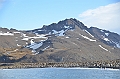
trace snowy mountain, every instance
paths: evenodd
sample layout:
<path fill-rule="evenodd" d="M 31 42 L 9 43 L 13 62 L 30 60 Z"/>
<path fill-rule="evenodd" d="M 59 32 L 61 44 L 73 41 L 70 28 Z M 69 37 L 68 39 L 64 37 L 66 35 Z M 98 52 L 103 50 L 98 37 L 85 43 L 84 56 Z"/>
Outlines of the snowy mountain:
<path fill-rule="evenodd" d="M 22 31 L 21 31 L 14 29 L 0 28 L 0 51 L 0 62 L 10 62 L 77 62 L 86 61 L 105 60 L 109 60 L 120 59 L 120 35 L 117 34 L 112 32 L 100 29 L 95 27 L 91 27 L 89 28 L 86 26 L 81 22 L 75 19 L 71 18 L 70 19 L 66 19 L 57 23 L 53 23 L 49 25 L 45 25 L 41 28 L 32 30 Z"/>
<path fill-rule="evenodd" d="M 35 33 L 42 34 L 55 34 L 57 36 L 65 36 L 63 35 L 66 31 L 70 30 L 74 30 L 76 25 L 77 27 L 78 25 L 78 27 L 86 32 L 91 35 L 98 39 L 102 42 L 106 44 L 111 46 L 120 48 L 120 35 L 119 35 L 116 33 L 115 33 L 105 30 L 94 27 L 87 28 L 83 23 L 75 19 L 70 18 L 72 19 L 67 19 L 63 21 L 58 22 L 57 24 L 55 23 L 52 24 L 47 26 L 44 25 L 43 27 L 39 29 L 32 30 L 30 31 Z"/>
<path fill-rule="evenodd" d="M 102 42 L 108 45 L 113 47 L 120 48 L 120 35 L 119 35 L 116 33 L 115 33 L 105 30 L 100 29 L 93 27 L 92 26 L 89 30 L 90 33 L 92 34 Z"/>

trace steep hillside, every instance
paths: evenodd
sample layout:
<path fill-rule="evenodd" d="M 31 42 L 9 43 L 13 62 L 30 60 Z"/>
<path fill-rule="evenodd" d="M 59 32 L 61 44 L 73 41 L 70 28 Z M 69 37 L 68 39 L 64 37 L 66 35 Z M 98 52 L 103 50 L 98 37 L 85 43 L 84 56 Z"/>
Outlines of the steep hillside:
<path fill-rule="evenodd" d="M 111 60 L 120 59 L 120 35 L 119 35 L 115 33 L 97 28 L 94 27 L 88 28 L 81 22 L 75 19 L 71 19 L 73 18 L 69 19 L 66 19 L 57 23 L 54 23 L 50 25 L 45 25 L 41 28 L 32 30 L 24 31 L 19 31 L 14 29 L 0 28 L 0 52 L 1 56 L 0 59 L 4 61 L 0 61 L 1 62 L 5 62 L 9 57 L 9 61 L 18 62 L 73 62 L 90 61 L 94 61 L 99 60 L 97 61 L 106 60 Z"/>

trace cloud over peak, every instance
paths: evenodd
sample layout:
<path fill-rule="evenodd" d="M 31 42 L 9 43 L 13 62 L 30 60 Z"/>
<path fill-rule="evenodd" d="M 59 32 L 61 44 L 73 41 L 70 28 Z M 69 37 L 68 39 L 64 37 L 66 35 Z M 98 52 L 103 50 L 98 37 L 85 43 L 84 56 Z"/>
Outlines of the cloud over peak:
<path fill-rule="evenodd" d="M 114 31 L 119 28 L 120 30 L 120 21 L 119 23 L 120 19 L 120 2 L 116 3 L 115 3 L 104 6 L 101 6 L 95 9 L 90 9 L 80 14 L 79 13 L 79 18 L 83 23 L 84 21 L 85 25 L 89 26 L 88 27 L 92 26 L 99 27 L 100 28 Z"/>

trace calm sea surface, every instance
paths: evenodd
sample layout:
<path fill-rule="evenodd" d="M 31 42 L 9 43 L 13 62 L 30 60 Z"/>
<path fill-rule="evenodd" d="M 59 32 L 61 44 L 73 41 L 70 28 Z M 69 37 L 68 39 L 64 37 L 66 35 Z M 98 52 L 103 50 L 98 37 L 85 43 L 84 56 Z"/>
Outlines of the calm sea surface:
<path fill-rule="evenodd" d="M 0 79 L 120 79 L 120 70 L 118 69 L 103 69 L 91 68 L 93 69 L 87 68 L 32 68 L 28 69 L 0 69 Z"/>

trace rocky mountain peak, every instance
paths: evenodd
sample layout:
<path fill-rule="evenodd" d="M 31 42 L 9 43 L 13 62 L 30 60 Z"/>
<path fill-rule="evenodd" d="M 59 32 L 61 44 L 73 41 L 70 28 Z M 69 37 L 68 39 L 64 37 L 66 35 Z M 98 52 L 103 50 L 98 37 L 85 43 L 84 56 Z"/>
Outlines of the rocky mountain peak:
<path fill-rule="evenodd" d="M 41 28 L 39 29 L 31 30 L 31 32 L 39 34 L 46 34 L 58 36 L 64 36 L 67 31 L 69 30 L 73 30 L 78 29 L 78 28 L 82 30 L 81 32 L 84 31 L 89 34 L 100 40 L 102 42 L 108 45 L 113 47 L 117 47 L 120 48 L 120 40 L 119 42 L 120 38 L 120 35 L 117 34 L 106 30 L 100 29 L 96 27 L 93 27 L 87 28 L 87 26 L 86 26 L 81 22 L 78 20 L 74 18 L 69 18 L 71 19 L 67 19 L 57 22 L 59 23 L 53 23 L 49 25 L 45 25 Z"/>
<path fill-rule="evenodd" d="M 81 22 L 76 19 L 70 18 L 71 19 L 67 19 L 57 22 L 59 23 L 53 23 L 49 25 L 44 25 L 42 28 L 33 30 L 31 31 L 34 32 L 41 34 L 52 34 L 53 32 L 53 35 L 56 30 L 56 32 L 60 31 L 64 31 L 71 30 L 75 29 L 76 26 L 82 29 L 87 29 L 87 27 Z"/>

